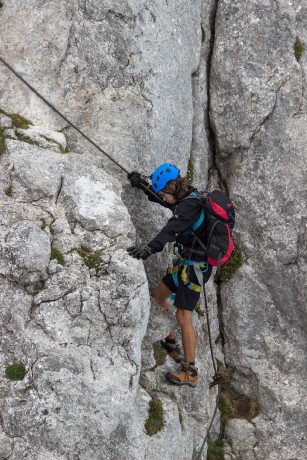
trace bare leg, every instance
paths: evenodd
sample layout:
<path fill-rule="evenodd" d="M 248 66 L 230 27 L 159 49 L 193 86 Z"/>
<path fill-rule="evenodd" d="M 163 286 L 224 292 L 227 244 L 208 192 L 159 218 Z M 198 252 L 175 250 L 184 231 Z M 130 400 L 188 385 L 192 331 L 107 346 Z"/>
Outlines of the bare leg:
<path fill-rule="evenodd" d="M 152 297 L 157 301 L 157 303 L 165 309 L 168 309 L 168 305 L 166 301 L 166 300 L 173 292 L 167 287 L 163 281 L 160 281 L 160 282 L 153 291 L 152 293 Z"/>
<path fill-rule="evenodd" d="M 162 308 L 168 310 L 169 306 L 167 302 L 167 298 L 173 293 L 165 284 L 162 280 L 152 292 L 152 296 Z M 176 337 L 176 330 L 172 330 L 166 338 L 169 339 L 175 339 Z"/>
<path fill-rule="evenodd" d="M 177 308 L 176 316 L 177 320 L 182 332 L 182 338 L 184 353 L 184 360 L 188 362 L 195 362 L 196 344 L 196 336 L 194 328 L 192 322 L 192 312 L 188 310 L 179 309 Z"/>

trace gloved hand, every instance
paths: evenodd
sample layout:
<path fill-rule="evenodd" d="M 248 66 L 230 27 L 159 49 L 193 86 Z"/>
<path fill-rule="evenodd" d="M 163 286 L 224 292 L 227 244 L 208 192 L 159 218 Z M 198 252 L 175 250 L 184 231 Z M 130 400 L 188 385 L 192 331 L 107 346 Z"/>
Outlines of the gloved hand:
<path fill-rule="evenodd" d="M 148 186 L 148 184 L 145 179 L 142 178 L 141 174 L 137 171 L 133 171 L 129 173 L 128 173 L 127 177 L 130 181 L 131 186 L 140 189 L 142 188 L 142 185 Z"/>
<path fill-rule="evenodd" d="M 132 246 L 132 247 L 127 248 L 127 253 L 128 251 L 129 255 L 135 258 L 140 259 L 146 260 L 152 253 L 151 249 L 147 246 L 143 247 Z"/>

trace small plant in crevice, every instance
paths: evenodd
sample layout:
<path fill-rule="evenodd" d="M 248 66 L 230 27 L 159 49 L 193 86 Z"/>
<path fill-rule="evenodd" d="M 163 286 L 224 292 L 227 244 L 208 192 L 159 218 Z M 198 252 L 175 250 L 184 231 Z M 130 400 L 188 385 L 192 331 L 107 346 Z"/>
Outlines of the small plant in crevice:
<path fill-rule="evenodd" d="M 220 280 L 221 282 L 225 282 L 230 280 L 234 274 L 238 269 L 238 268 L 242 266 L 244 261 L 243 258 L 242 252 L 239 246 L 236 245 L 234 250 L 229 260 L 221 267 Z"/>
<path fill-rule="evenodd" d="M 11 365 L 7 366 L 5 372 L 8 379 L 15 381 L 23 380 L 27 372 L 24 364 L 16 362 L 17 363 L 12 363 Z"/>
<path fill-rule="evenodd" d="M 297 61 L 299 62 L 303 53 L 305 49 L 304 43 L 302 42 L 298 36 L 297 35 L 296 40 L 293 46 L 294 54 Z"/>
<path fill-rule="evenodd" d="M 223 442 L 221 438 L 219 438 L 214 441 L 209 435 L 207 445 L 207 460 L 224 460 Z"/>
<path fill-rule="evenodd" d="M 153 399 L 149 402 L 149 406 L 148 417 L 144 425 L 147 435 L 152 436 L 156 434 L 160 431 L 161 431 L 164 425 L 163 414 L 163 406 L 161 401 L 157 399 Z"/>
<path fill-rule="evenodd" d="M 189 159 L 188 164 L 186 177 L 191 184 L 193 182 L 194 172 L 194 168 L 193 163 L 191 159 Z"/>
<path fill-rule="evenodd" d="M 90 269 L 95 269 L 97 274 L 99 273 L 99 272 L 106 263 L 101 257 L 99 254 L 87 252 L 87 251 L 81 248 L 76 249 L 77 252 L 83 260 L 84 264 Z"/>
<path fill-rule="evenodd" d="M 62 265 L 63 266 L 65 265 L 65 261 L 64 256 L 61 251 L 54 247 L 52 247 L 51 252 L 50 260 L 57 260 L 58 264 Z"/>
<path fill-rule="evenodd" d="M 201 31 L 202 39 L 202 43 L 204 43 L 206 39 L 206 33 L 205 29 L 203 25 L 201 25 Z"/>

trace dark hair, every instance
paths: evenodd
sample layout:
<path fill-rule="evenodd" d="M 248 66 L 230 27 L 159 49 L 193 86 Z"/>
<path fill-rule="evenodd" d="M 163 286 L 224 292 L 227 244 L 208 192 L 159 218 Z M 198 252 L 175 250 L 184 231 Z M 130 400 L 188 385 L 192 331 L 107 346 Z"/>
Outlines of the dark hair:
<path fill-rule="evenodd" d="M 177 201 L 179 201 L 183 199 L 189 190 L 190 183 L 189 182 L 186 178 L 180 178 L 178 179 L 169 181 L 163 190 L 164 192 L 172 194 L 176 200 Z"/>

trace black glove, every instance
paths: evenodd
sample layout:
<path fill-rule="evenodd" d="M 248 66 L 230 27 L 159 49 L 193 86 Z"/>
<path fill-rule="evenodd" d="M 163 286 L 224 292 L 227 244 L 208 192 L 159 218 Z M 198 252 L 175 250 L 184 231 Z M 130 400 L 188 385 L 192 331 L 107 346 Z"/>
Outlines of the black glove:
<path fill-rule="evenodd" d="M 129 255 L 135 258 L 140 259 L 146 260 L 152 253 L 151 249 L 147 246 L 143 247 L 132 246 L 132 247 L 127 248 L 127 253 L 128 251 Z"/>
<path fill-rule="evenodd" d="M 141 174 L 137 171 L 133 171 L 129 173 L 128 173 L 127 177 L 130 181 L 131 186 L 140 189 L 142 188 L 142 185 L 148 186 L 148 184 L 145 179 L 142 178 Z"/>

